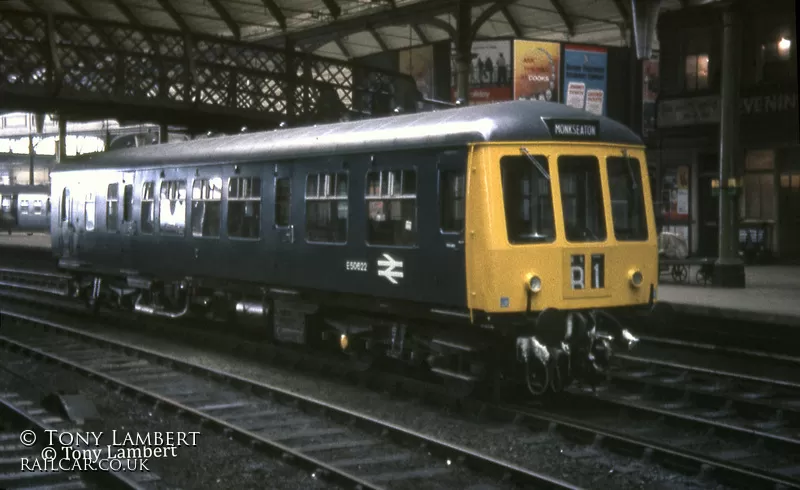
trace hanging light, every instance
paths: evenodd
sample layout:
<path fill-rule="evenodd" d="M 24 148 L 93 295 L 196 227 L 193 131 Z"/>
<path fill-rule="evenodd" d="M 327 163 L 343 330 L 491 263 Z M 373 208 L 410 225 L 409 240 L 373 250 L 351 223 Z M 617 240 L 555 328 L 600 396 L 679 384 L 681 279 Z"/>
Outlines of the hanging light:
<path fill-rule="evenodd" d="M 787 51 L 790 49 L 791 45 L 791 40 L 790 40 L 786 38 L 782 37 L 778 43 L 778 49 L 781 51 Z"/>

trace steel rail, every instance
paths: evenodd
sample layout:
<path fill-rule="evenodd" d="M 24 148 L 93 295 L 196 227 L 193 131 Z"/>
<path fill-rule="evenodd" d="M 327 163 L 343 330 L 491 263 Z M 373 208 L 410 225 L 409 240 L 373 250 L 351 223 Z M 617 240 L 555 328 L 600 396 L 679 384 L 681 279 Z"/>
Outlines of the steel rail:
<path fill-rule="evenodd" d="M 255 393 L 267 393 L 272 397 L 285 400 L 316 411 L 322 411 L 336 420 L 346 420 L 358 426 L 363 426 L 400 440 L 410 441 L 440 455 L 502 478 L 540 488 L 577 490 L 579 487 L 537 472 L 475 452 L 467 448 L 451 444 L 374 418 L 359 412 L 340 407 L 274 386 L 210 368 L 144 348 L 105 338 L 53 321 L 11 311 L 0 309 L 0 315 L 37 324 L 53 331 L 139 357 L 187 373 L 197 375 L 231 386 L 245 389 Z M 34 355 L 49 359 L 90 376 L 116 385 L 187 414 L 270 450 L 283 458 L 299 462 L 308 469 L 340 483 L 358 486 L 364 489 L 377 489 L 382 487 L 296 450 L 169 398 L 80 364 L 63 357 L 0 335 L 0 344 Z"/>
<path fill-rule="evenodd" d="M 32 415 L 25 409 L 16 405 L 12 398 L 17 398 L 16 394 L 4 393 L 0 396 L 0 413 L 5 420 L 13 420 L 15 426 L 22 427 L 32 430 L 37 434 L 37 441 L 46 441 L 45 435 L 56 428 Z M 105 488 L 113 488 L 123 490 L 148 490 L 151 486 L 141 484 L 123 473 L 113 471 L 109 469 L 104 471 L 102 470 L 96 473 L 92 472 L 90 478 L 98 480 L 98 483 L 103 483 Z M 13 474 L 2 474 L 1 484 L 6 485 L 12 484 L 12 488 L 16 488 L 13 478 Z M 44 412 L 48 417 L 51 414 Z M 35 482 L 27 482 L 32 484 Z"/>

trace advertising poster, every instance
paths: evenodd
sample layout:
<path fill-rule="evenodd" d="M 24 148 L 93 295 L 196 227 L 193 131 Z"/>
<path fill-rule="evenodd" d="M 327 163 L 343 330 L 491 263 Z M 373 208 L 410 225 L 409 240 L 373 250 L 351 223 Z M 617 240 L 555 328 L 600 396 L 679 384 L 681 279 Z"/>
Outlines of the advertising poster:
<path fill-rule="evenodd" d="M 559 43 L 521 40 L 514 40 L 514 78 L 513 95 L 515 100 L 544 100 L 554 102 L 560 102 L 560 72 L 560 47 Z"/>
<path fill-rule="evenodd" d="M 662 171 L 662 213 L 666 223 L 678 222 L 682 222 L 687 220 L 689 216 L 689 165 L 681 165 L 683 166 L 664 168 Z"/>
<path fill-rule="evenodd" d="M 507 40 L 473 41 L 471 52 L 472 56 L 469 75 L 469 104 L 473 105 L 512 100 L 511 51 L 511 41 Z M 451 83 L 453 102 L 457 97 L 457 69 L 455 45 L 451 44 Z"/>
<path fill-rule="evenodd" d="M 607 74 L 607 52 L 605 48 L 587 46 L 567 45 L 564 51 L 564 81 L 565 105 L 584 110 L 597 115 L 606 115 Z"/>
<path fill-rule="evenodd" d="M 659 86 L 659 65 L 658 54 L 654 52 L 652 59 L 643 61 L 643 97 L 642 132 L 645 137 L 650 133 L 656 129 L 656 101 L 658 96 Z"/>
<path fill-rule="evenodd" d="M 425 98 L 433 98 L 434 77 L 433 46 L 429 45 L 399 51 L 399 71 L 413 77 L 416 83 L 418 89 Z"/>

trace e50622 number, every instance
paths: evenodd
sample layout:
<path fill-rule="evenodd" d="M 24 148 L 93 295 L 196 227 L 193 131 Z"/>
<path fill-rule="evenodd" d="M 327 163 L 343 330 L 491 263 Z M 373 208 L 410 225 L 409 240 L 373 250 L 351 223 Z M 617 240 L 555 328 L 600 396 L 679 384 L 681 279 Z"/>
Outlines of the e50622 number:
<path fill-rule="evenodd" d="M 368 263 L 364 261 L 351 261 L 347 260 L 345 265 L 347 271 L 359 271 L 366 272 L 368 269 Z"/>

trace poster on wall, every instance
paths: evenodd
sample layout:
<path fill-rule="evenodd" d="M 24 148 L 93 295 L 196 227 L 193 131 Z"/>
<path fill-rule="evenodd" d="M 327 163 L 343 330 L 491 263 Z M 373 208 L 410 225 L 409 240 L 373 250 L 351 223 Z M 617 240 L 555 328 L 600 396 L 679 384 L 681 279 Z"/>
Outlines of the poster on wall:
<path fill-rule="evenodd" d="M 554 102 L 560 102 L 560 85 L 559 81 L 560 69 L 560 47 L 559 43 L 521 40 L 514 40 L 514 65 L 513 69 L 514 77 L 513 95 L 515 100 L 544 100 Z"/>
<path fill-rule="evenodd" d="M 566 45 L 564 52 L 564 83 L 565 105 L 584 110 L 597 115 L 606 115 L 607 71 L 607 52 L 606 48 L 586 46 Z"/>
<path fill-rule="evenodd" d="M 433 47 L 429 45 L 399 51 L 399 72 L 412 76 L 415 81 L 418 89 L 425 98 L 433 98 L 434 82 L 434 61 Z"/>
<path fill-rule="evenodd" d="M 654 51 L 652 59 L 643 61 L 643 95 L 642 134 L 646 137 L 650 133 L 656 129 L 656 102 L 659 90 L 659 64 L 658 53 Z"/>
<path fill-rule="evenodd" d="M 469 105 L 475 105 L 512 100 L 511 53 L 511 40 L 498 40 L 496 41 L 476 41 L 472 43 L 471 53 L 472 57 L 470 65 L 469 80 Z M 453 102 L 457 97 L 457 69 L 455 45 L 451 44 L 451 83 Z"/>
<path fill-rule="evenodd" d="M 687 220 L 689 216 L 689 166 L 683 165 L 678 167 L 666 168 L 663 169 L 662 182 L 662 214 L 666 222 L 683 222 Z"/>

